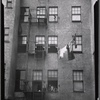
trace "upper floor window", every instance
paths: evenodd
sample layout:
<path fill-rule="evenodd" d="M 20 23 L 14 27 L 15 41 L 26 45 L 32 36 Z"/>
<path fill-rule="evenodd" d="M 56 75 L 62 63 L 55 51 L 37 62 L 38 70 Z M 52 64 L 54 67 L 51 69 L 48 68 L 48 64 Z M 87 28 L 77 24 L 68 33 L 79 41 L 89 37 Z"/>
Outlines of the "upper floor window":
<path fill-rule="evenodd" d="M 56 36 L 49 36 L 48 39 L 48 52 L 51 53 L 57 53 L 57 49 L 58 41 L 58 37 Z"/>
<path fill-rule="evenodd" d="M 74 92 L 83 92 L 84 91 L 83 80 L 83 70 L 74 70 L 73 73 L 73 87 L 74 85 L 73 89 L 74 87 Z"/>
<path fill-rule="evenodd" d="M 58 40 L 57 36 L 49 36 L 48 39 L 48 45 L 57 45 Z"/>
<path fill-rule="evenodd" d="M 57 22 L 58 20 L 58 7 L 49 7 L 49 22 Z"/>
<path fill-rule="evenodd" d="M 9 27 L 5 27 L 4 32 L 4 42 L 9 43 Z"/>
<path fill-rule="evenodd" d="M 33 73 L 33 81 L 42 81 L 42 71 L 40 70 L 34 70 Z"/>
<path fill-rule="evenodd" d="M 7 7 L 8 8 L 12 8 L 12 0 L 7 0 L 7 5 L 6 3 Z"/>
<path fill-rule="evenodd" d="M 21 22 L 29 22 L 29 7 L 21 7 Z"/>
<path fill-rule="evenodd" d="M 75 22 L 80 22 L 81 20 L 81 7 L 79 6 L 72 6 L 72 21 Z"/>
<path fill-rule="evenodd" d="M 76 35 L 75 38 L 75 45 L 74 43 L 72 48 L 74 53 L 82 53 L 82 35 Z"/>
<path fill-rule="evenodd" d="M 57 92 L 58 90 L 58 70 L 48 70 L 48 91 L 51 92 Z"/>
<path fill-rule="evenodd" d="M 46 18 L 46 7 L 42 7 L 41 5 L 41 7 L 37 7 L 37 18 Z"/>
<path fill-rule="evenodd" d="M 27 36 L 26 35 L 24 36 L 19 36 L 18 40 L 19 39 L 18 43 L 19 42 L 18 48 L 18 52 L 23 53 L 25 53 L 27 48 Z"/>
<path fill-rule="evenodd" d="M 43 36 L 36 36 L 36 45 L 44 45 L 45 43 L 45 37 Z"/>
<path fill-rule="evenodd" d="M 35 51 L 35 57 L 38 58 L 44 58 L 45 54 L 45 37 L 43 36 L 36 36 L 35 40 L 36 38 L 35 43 L 36 43 L 35 46 L 36 44 Z"/>

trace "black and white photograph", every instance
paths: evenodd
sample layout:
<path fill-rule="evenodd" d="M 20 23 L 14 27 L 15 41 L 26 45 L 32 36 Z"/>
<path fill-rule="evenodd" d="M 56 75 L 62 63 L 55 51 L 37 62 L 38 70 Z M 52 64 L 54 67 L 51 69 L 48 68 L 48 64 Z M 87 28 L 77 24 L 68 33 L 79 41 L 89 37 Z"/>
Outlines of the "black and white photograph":
<path fill-rule="evenodd" d="M 99 0 L 2 0 L 3 7 L 4 11 L 4 52 L 4 100 L 100 100 L 99 89 L 99 71 L 100 67 L 98 59 L 100 54 L 98 53 L 99 41 Z"/>

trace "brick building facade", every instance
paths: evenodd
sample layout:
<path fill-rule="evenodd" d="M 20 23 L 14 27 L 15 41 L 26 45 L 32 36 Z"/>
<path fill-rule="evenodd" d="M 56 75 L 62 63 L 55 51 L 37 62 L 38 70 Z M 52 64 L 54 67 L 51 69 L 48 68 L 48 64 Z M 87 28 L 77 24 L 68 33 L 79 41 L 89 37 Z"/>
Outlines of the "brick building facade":
<path fill-rule="evenodd" d="M 93 11 L 94 1 L 90 0 L 72 0 L 68 1 L 64 0 L 63 1 L 59 0 L 20 0 L 7 0 L 6 4 L 5 13 L 5 31 L 8 30 L 9 35 L 5 34 L 6 37 L 9 36 L 9 42 L 8 39 L 5 43 L 5 56 L 6 72 L 5 77 L 6 97 L 12 96 L 16 100 L 23 100 L 24 98 L 28 98 L 28 100 L 42 100 L 46 99 L 51 100 L 65 100 L 66 97 L 69 100 L 95 100 L 95 83 L 94 60 L 93 56 L 94 48 L 94 34 Z M 60 58 L 58 51 L 64 47 L 72 40 L 75 35 L 75 46 L 73 43 L 72 50 L 74 54 L 75 59 L 70 60 L 68 57 L 69 53 L 67 52 L 64 53 L 63 58 Z M 9 6 L 14 5 L 9 9 L 7 7 L 7 2 L 9 3 Z"/>

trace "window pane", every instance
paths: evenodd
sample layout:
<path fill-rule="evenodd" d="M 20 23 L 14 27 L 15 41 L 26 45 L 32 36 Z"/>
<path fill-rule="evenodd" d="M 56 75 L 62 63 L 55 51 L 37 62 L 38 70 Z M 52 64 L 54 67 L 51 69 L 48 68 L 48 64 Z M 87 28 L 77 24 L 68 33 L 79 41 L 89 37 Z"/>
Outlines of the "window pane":
<path fill-rule="evenodd" d="M 42 71 L 34 71 L 33 74 L 33 80 L 42 80 Z"/>
<path fill-rule="evenodd" d="M 81 20 L 80 15 L 72 15 L 72 21 L 80 21 Z"/>
<path fill-rule="evenodd" d="M 74 91 L 83 91 L 83 82 L 74 82 Z"/>
<path fill-rule="evenodd" d="M 76 49 L 74 44 L 73 46 L 73 51 L 82 51 L 82 45 L 77 45 L 77 47 Z"/>
<path fill-rule="evenodd" d="M 20 71 L 20 79 L 25 79 L 25 71 Z"/>
<path fill-rule="evenodd" d="M 29 18 L 29 16 L 24 16 L 24 22 L 28 22 Z"/>

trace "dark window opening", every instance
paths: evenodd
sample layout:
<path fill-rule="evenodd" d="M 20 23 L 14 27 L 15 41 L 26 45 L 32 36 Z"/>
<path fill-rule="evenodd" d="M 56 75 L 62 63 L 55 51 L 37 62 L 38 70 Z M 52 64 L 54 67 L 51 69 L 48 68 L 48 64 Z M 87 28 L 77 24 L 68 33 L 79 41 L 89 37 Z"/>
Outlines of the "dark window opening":
<path fill-rule="evenodd" d="M 35 49 L 35 57 L 38 58 L 43 58 L 44 56 L 45 51 L 44 50 L 43 46 L 37 46 Z"/>
<path fill-rule="evenodd" d="M 58 92 L 58 71 L 56 70 L 49 70 L 48 73 L 48 92 Z"/>
<path fill-rule="evenodd" d="M 21 53 L 25 53 L 27 49 L 27 36 L 19 36 L 18 40 L 19 39 L 18 43 L 19 41 L 18 48 L 18 52 Z"/>
<path fill-rule="evenodd" d="M 5 43 L 9 43 L 9 27 L 5 27 L 4 32 L 4 41 Z"/>
<path fill-rule="evenodd" d="M 15 87 L 15 91 L 24 91 L 25 89 L 25 71 L 23 70 L 24 71 L 20 70 L 16 70 L 16 76 Z"/>
<path fill-rule="evenodd" d="M 20 15 L 21 13 L 20 19 L 21 17 L 21 22 L 29 22 L 29 7 L 21 7 L 21 12 Z"/>
<path fill-rule="evenodd" d="M 12 8 L 12 0 L 7 0 L 7 6 L 5 7 L 9 8 Z"/>

